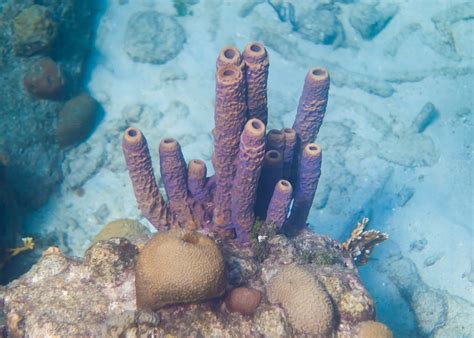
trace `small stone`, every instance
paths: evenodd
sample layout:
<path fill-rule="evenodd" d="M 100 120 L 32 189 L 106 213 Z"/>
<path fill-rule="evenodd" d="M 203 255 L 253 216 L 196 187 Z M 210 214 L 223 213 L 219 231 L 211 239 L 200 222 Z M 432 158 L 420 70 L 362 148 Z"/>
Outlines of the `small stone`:
<path fill-rule="evenodd" d="M 422 239 L 414 241 L 410 244 L 410 251 L 416 251 L 420 252 L 425 249 L 426 246 L 428 242 L 425 238 Z"/>
<path fill-rule="evenodd" d="M 383 30 L 398 11 L 398 7 L 394 5 L 387 6 L 382 8 L 378 8 L 372 5 L 362 3 L 358 3 L 350 13 L 349 21 L 353 28 L 366 40 L 371 40 Z"/>
<path fill-rule="evenodd" d="M 27 91 L 34 96 L 41 99 L 60 99 L 63 93 L 64 87 L 64 78 L 60 69 L 56 63 L 50 57 L 45 57 L 34 63 L 29 72 L 25 76 L 23 80 L 24 85 Z"/>
<path fill-rule="evenodd" d="M 262 297 L 262 293 L 256 289 L 244 287 L 240 287 L 232 290 L 226 298 L 225 303 L 228 310 L 232 312 L 238 312 L 243 315 L 252 315 L 260 304 Z"/>
<path fill-rule="evenodd" d="M 129 20 L 127 25 L 123 47 L 126 52 L 134 61 L 139 62 L 157 64 L 163 64 L 174 58 L 182 49 L 186 39 L 184 30 L 177 20 L 172 17 L 162 14 L 152 10 L 135 13 Z"/>
<path fill-rule="evenodd" d="M 98 211 L 94 212 L 94 216 L 99 223 L 103 223 L 109 215 L 110 213 L 110 211 L 107 205 L 105 204 L 101 204 L 97 210 Z"/>
<path fill-rule="evenodd" d="M 14 48 L 16 55 L 23 56 L 30 56 L 37 53 L 47 51 L 50 49 L 57 35 L 57 27 L 55 22 L 52 18 L 46 7 L 39 5 L 32 5 L 21 11 L 14 19 Z"/>
<path fill-rule="evenodd" d="M 427 102 L 416 116 L 412 123 L 412 127 L 416 132 L 421 133 L 439 117 L 439 113 L 435 106 L 431 102 Z"/>
<path fill-rule="evenodd" d="M 318 10 L 314 9 L 302 15 L 298 19 L 298 31 L 304 39 L 311 41 L 316 44 L 333 45 L 341 45 L 345 39 L 344 31 L 341 23 L 337 17 L 332 11 L 326 10 Z"/>

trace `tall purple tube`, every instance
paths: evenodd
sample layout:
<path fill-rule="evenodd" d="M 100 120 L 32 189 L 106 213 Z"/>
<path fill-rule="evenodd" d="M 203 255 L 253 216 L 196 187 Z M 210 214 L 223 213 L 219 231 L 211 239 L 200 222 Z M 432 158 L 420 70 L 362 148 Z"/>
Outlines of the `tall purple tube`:
<path fill-rule="evenodd" d="M 280 230 L 285 223 L 287 218 L 290 207 L 292 196 L 293 189 L 291 183 L 286 180 L 279 180 L 276 185 L 267 211 L 266 219 L 266 223 L 274 225 L 276 230 Z"/>
<path fill-rule="evenodd" d="M 307 73 L 302 94 L 300 98 L 295 121 L 293 127 L 297 134 L 299 145 L 299 153 L 301 153 L 307 144 L 314 141 L 318 133 L 324 117 L 328 100 L 329 84 L 330 84 L 329 75 L 326 69 L 317 67 L 312 69 Z"/>
<path fill-rule="evenodd" d="M 261 173 L 257 191 L 257 198 L 255 206 L 255 214 L 261 219 L 265 219 L 268 207 L 274 191 L 275 186 L 282 177 L 283 173 L 283 158 L 281 153 L 276 150 L 268 150 L 265 154 Z"/>
<path fill-rule="evenodd" d="M 215 117 L 215 127 L 213 131 L 214 141 L 214 150 L 212 161 L 215 171 L 215 179 L 216 187 L 214 193 L 214 203 L 215 207 L 214 211 L 213 220 L 217 232 L 231 223 L 231 196 L 232 182 L 235 175 L 235 167 L 234 162 L 239 150 L 239 141 L 245 121 L 246 102 L 245 97 L 245 78 L 241 68 L 234 65 L 226 65 L 217 69 L 216 80 Z"/>
<path fill-rule="evenodd" d="M 242 243 L 247 243 L 249 240 L 249 235 L 255 220 L 254 207 L 258 183 L 265 151 L 265 126 L 263 122 L 257 119 L 250 119 L 246 124 L 241 136 L 239 153 L 237 163 L 237 170 L 232 189 L 232 223 L 235 228 L 238 240 Z"/>
<path fill-rule="evenodd" d="M 293 170 L 296 170 L 295 159 L 295 149 L 297 141 L 297 138 L 295 130 L 291 128 L 283 128 L 283 132 L 285 139 L 285 145 L 283 155 L 283 177 L 284 179 L 292 181 L 295 175 Z"/>
<path fill-rule="evenodd" d="M 289 222 L 288 221 L 289 228 L 288 234 L 295 234 L 306 226 L 306 222 L 313 202 L 319 179 L 321 173 L 322 153 L 320 146 L 313 143 L 309 143 L 305 147 L 301 156 L 298 168 L 295 188 L 294 191 L 294 202 L 291 211 Z"/>
<path fill-rule="evenodd" d="M 232 46 L 227 46 L 221 49 L 217 59 L 216 64 L 217 71 L 222 68 L 228 65 L 233 65 L 238 67 L 242 69 L 246 66 L 240 52 L 236 47 Z"/>
<path fill-rule="evenodd" d="M 268 54 L 262 43 L 253 42 L 246 46 L 243 52 L 243 56 L 246 66 L 247 96 L 247 106 L 248 110 L 247 115 L 249 119 L 254 118 L 259 118 L 266 126 L 268 118 L 267 97 L 267 85 L 269 62 Z"/>
<path fill-rule="evenodd" d="M 152 165 L 151 158 L 146 139 L 140 130 L 136 128 L 128 128 L 124 134 L 122 142 L 122 147 L 138 206 L 143 214 L 157 230 L 166 230 L 168 227 L 168 210 L 162 196 L 156 183 Z"/>
<path fill-rule="evenodd" d="M 178 225 L 191 229 L 195 229 L 196 227 L 193 220 L 192 214 L 188 205 L 187 174 L 186 164 L 179 144 L 175 139 L 169 138 L 165 138 L 160 143 L 159 150 L 161 175 L 168 198 L 169 207 Z"/>
<path fill-rule="evenodd" d="M 188 173 L 187 177 L 188 179 L 187 186 L 192 198 L 201 203 L 208 203 L 210 198 L 209 194 L 209 190 L 207 186 L 207 168 L 205 163 L 201 160 L 191 160 L 188 164 Z"/>

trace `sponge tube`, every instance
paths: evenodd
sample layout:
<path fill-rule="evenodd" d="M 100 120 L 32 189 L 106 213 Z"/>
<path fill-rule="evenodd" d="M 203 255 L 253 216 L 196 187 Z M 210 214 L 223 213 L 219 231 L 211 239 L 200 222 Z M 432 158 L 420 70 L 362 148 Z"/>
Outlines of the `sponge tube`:
<path fill-rule="evenodd" d="M 289 181 L 285 180 L 279 180 L 276 185 L 267 211 L 266 223 L 274 225 L 277 231 L 285 224 L 288 214 L 290 207 L 293 189 Z"/>

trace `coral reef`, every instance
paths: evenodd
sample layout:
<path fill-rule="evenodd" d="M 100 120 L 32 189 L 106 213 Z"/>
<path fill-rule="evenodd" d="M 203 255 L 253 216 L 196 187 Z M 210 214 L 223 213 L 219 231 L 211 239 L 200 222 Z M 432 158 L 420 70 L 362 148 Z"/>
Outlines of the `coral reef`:
<path fill-rule="evenodd" d="M 321 169 L 321 148 L 313 143 L 321 126 L 326 108 L 329 86 L 329 75 L 325 69 L 313 68 L 307 74 L 293 129 L 286 128 L 282 131 L 270 131 L 266 137 L 267 107 L 266 85 L 268 74 L 268 56 L 263 44 L 252 42 L 245 47 L 243 55 L 234 47 L 224 47 L 217 58 L 214 141 L 214 152 L 212 158 L 215 173 L 214 177 L 206 178 L 204 164 L 200 162 L 200 169 L 196 171 L 196 162 L 190 162 L 188 171 L 180 147 L 175 139 L 165 139 L 160 144 L 160 169 L 168 199 L 166 204 L 156 185 L 146 140 L 138 129 L 130 128 L 125 131 L 122 145 L 138 204 L 144 215 L 157 229 L 180 227 L 191 229 L 206 229 L 222 239 L 236 236 L 239 244 L 250 244 L 250 235 L 257 216 L 265 218 L 270 204 L 271 210 L 269 221 L 279 229 L 285 224 L 287 233 L 293 235 L 306 226 L 306 220 L 316 191 Z M 293 209 L 287 223 L 287 209 L 291 200 L 291 185 L 295 185 Z M 196 183 L 199 187 L 198 199 L 190 195 L 188 191 L 197 189 Z M 199 177 L 190 180 L 186 178 L 188 172 Z M 286 175 L 290 182 L 276 184 Z M 272 199 L 275 190 L 277 196 Z"/>
<path fill-rule="evenodd" d="M 180 229 L 158 234 L 149 241 L 138 256 L 136 267 L 136 283 L 137 307 L 141 309 L 157 309 L 168 304 L 195 302 L 204 300 L 222 295 L 225 289 L 226 281 L 224 270 L 224 260 L 220 251 L 214 241 L 202 234 Z"/>

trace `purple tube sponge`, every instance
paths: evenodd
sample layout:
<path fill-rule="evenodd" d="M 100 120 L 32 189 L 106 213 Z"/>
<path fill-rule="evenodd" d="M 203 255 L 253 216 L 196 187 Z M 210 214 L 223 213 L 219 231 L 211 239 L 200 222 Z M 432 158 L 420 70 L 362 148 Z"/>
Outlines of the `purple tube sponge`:
<path fill-rule="evenodd" d="M 166 193 L 168 197 L 168 202 L 170 210 L 174 217 L 175 223 L 180 226 L 190 229 L 194 229 L 197 227 L 193 219 L 192 214 L 188 205 L 187 176 L 186 164 L 179 144 L 175 139 L 169 138 L 165 138 L 160 143 L 159 149 L 160 161 L 160 170 Z"/>
<path fill-rule="evenodd" d="M 265 152 L 265 126 L 263 122 L 257 119 L 250 119 L 245 126 L 240 139 L 240 147 L 237 162 L 237 170 L 232 189 L 232 223 L 236 229 L 237 238 L 241 243 L 245 243 L 249 242 L 249 234 L 253 225 L 255 220 L 254 207 L 258 183 Z"/>
<path fill-rule="evenodd" d="M 267 85 L 269 62 L 267 51 L 261 43 L 254 42 L 247 45 L 244 50 L 243 56 L 246 66 L 247 96 L 247 104 L 248 110 L 247 114 L 248 118 L 258 118 L 266 125 L 268 120 L 267 97 Z"/>
<path fill-rule="evenodd" d="M 122 146 L 123 151 L 139 209 L 143 214 L 157 230 L 166 230 L 168 226 L 168 210 L 165 205 L 163 198 L 156 183 L 152 165 L 150 153 L 147 145 L 147 141 L 141 131 L 135 128 L 128 128 L 125 132 L 123 137 Z"/>
<path fill-rule="evenodd" d="M 294 234 L 306 226 L 306 223 L 315 194 L 321 172 L 322 153 L 321 149 L 317 144 L 309 143 L 305 147 L 301 156 L 298 168 L 297 177 L 294 193 L 294 202 L 291 211 L 290 218 L 288 224 L 289 228 L 285 231 L 289 234 Z"/>
<path fill-rule="evenodd" d="M 328 99 L 329 83 L 329 75 L 326 69 L 315 67 L 308 72 L 306 77 L 302 94 L 300 98 L 295 121 L 293 127 L 297 134 L 299 143 L 299 153 L 301 153 L 307 144 L 314 141 L 317 135 L 323 120 L 325 113 Z"/>
<path fill-rule="evenodd" d="M 279 130 L 273 129 L 268 132 L 267 136 L 266 145 L 266 150 L 275 150 L 279 152 L 283 155 L 284 150 L 285 146 L 285 136 L 283 132 Z"/>
<path fill-rule="evenodd" d="M 236 47 L 232 46 L 227 46 L 221 49 L 217 59 L 216 64 L 217 71 L 222 68 L 228 65 L 233 65 L 238 67 L 242 69 L 246 66 L 240 52 Z"/>
<path fill-rule="evenodd" d="M 191 160 L 188 164 L 188 176 L 187 174 L 188 182 L 188 189 L 191 195 L 191 197 L 201 203 L 207 203 L 210 201 L 209 190 L 207 186 L 207 168 L 205 163 L 201 160 Z"/>
<path fill-rule="evenodd" d="M 287 218 L 290 207 L 292 196 L 293 188 L 289 181 L 285 180 L 279 180 L 276 185 L 267 211 L 266 223 L 274 225 L 276 230 L 280 230 L 285 223 Z"/>
<path fill-rule="evenodd" d="M 232 182 L 235 175 L 235 168 L 234 161 L 239 150 L 239 140 L 245 121 L 246 102 L 245 97 L 245 79 L 241 68 L 234 65 L 227 65 L 222 67 L 218 67 L 216 78 L 215 119 L 215 127 L 213 131 L 214 141 L 214 150 L 212 161 L 215 171 L 215 179 L 216 183 L 214 203 L 215 207 L 213 221 L 216 228 L 224 227 L 230 224 L 231 220 L 231 196 Z"/>
<path fill-rule="evenodd" d="M 274 191 L 275 186 L 282 177 L 283 173 L 283 158 L 281 153 L 276 150 L 270 150 L 265 153 L 260 179 L 258 186 L 255 210 L 256 215 L 261 219 L 265 219 L 268 207 Z"/>
<path fill-rule="evenodd" d="M 290 180 L 294 175 L 293 173 L 295 168 L 294 163 L 295 153 L 295 149 L 297 141 L 296 131 L 291 128 L 283 128 L 283 132 L 285 140 L 285 145 L 283 153 L 283 179 Z"/>

